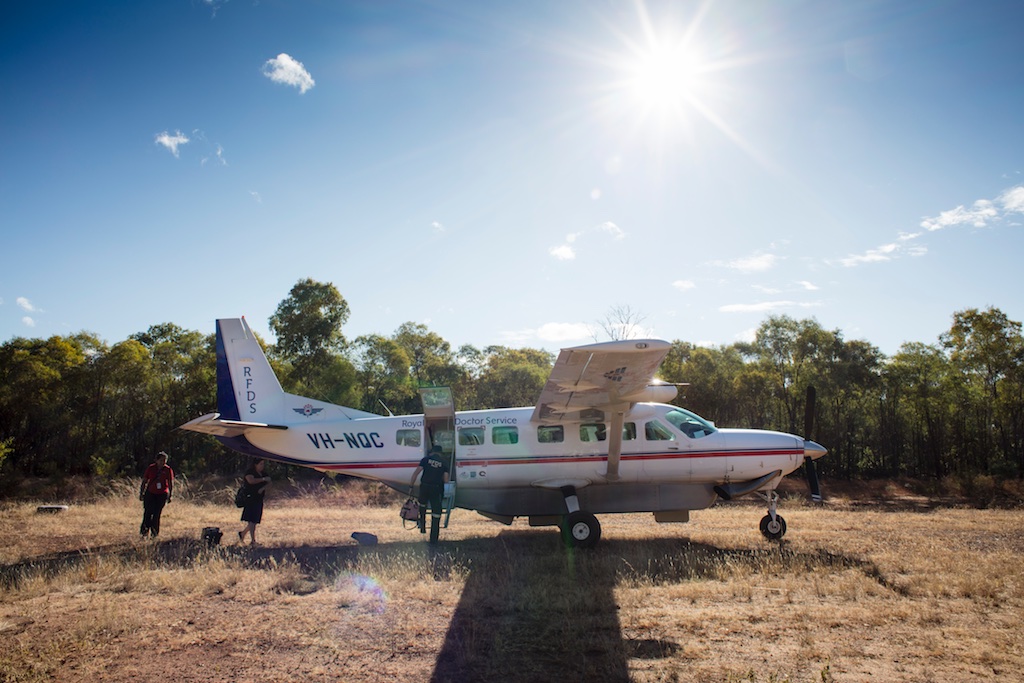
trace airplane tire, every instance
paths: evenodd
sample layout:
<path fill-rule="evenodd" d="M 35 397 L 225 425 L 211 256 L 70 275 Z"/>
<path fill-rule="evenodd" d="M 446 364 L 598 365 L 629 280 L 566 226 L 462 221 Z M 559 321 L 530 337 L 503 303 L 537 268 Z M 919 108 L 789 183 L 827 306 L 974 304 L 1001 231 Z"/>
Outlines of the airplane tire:
<path fill-rule="evenodd" d="M 578 511 L 568 515 L 563 530 L 563 537 L 568 545 L 572 547 L 587 548 L 592 547 L 600 540 L 601 529 L 600 524 L 596 516 L 588 512 Z"/>
<path fill-rule="evenodd" d="M 768 540 L 779 540 L 785 535 L 787 528 L 784 518 L 780 515 L 776 514 L 776 519 L 774 524 L 770 515 L 765 515 L 760 522 L 760 531 Z"/>

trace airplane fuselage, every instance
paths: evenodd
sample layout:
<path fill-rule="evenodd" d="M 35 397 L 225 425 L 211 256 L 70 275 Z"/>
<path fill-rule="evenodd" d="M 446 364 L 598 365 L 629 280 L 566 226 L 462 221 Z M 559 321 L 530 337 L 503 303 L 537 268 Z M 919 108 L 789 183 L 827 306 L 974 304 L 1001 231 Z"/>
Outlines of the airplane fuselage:
<path fill-rule="evenodd" d="M 672 405 L 646 403 L 635 405 L 625 418 L 618 476 L 611 481 L 605 476 L 608 456 L 606 423 L 597 421 L 547 425 L 531 422 L 532 407 L 457 412 L 445 449 L 454 452 L 453 481 L 457 482 L 455 506 L 501 515 L 556 515 L 564 505 L 557 490 L 566 485 L 578 486 L 590 509 L 601 512 L 636 510 L 640 498 L 650 501 L 640 506 L 650 511 L 705 508 L 717 499 L 711 487 L 722 482 L 750 480 L 772 471 L 791 472 L 801 466 L 805 457 L 804 440 L 789 434 L 757 430 L 709 429 L 690 437 L 665 417 L 684 412 Z M 220 437 L 229 447 L 322 471 L 376 480 L 400 490 L 407 489 L 410 476 L 424 454 L 424 420 L 422 415 L 333 419 L 330 408 L 292 420 L 287 429 L 251 431 L 244 437 Z M 434 434 L 434 440 L 445 440 L 441 434 Z"/>

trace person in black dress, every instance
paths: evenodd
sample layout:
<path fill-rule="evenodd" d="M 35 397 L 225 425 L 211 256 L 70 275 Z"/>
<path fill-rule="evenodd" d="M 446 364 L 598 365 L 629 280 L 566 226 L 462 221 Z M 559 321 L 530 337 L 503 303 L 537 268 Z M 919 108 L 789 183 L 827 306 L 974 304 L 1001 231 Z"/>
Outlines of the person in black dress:
<path fill-rule="evenodd" d="M 246 526 L 238 532 L 239 542 L 243 543 L 247 532 L 250 536 L 252 546 L 257 544 L 255 536 L 256 527 L 262 519 L 265 491 L 271 480 L 265 473 L 266 459 L 256 459 L 244 475 L 244 484 L 246 501 L 241 514 L 241 521 L 246 522 Z"/>

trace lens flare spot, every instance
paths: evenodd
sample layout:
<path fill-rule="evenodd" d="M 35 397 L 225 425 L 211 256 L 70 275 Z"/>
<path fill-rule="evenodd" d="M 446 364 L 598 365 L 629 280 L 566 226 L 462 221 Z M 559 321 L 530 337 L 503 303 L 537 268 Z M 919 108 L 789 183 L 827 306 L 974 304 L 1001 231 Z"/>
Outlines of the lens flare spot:
<path fill-rule="evenodd" d="M 345 606 L 361 609 L 370 612 L 380 614 L 386 610 L 388 599 L 387 593 L 374 578 L 361 574 L 347 571 L 341 573 L 335 581 L 335 588 L 341 597 Z"/>

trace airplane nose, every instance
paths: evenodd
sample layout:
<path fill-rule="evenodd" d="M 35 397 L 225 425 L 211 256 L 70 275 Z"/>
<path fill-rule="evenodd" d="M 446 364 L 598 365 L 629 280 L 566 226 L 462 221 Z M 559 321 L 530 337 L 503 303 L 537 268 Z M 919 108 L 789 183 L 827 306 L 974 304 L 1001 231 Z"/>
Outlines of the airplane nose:
<path fill-rule="evenodd" d="M 815 442 L 805 439 L 804 444 L 805 457 L 815 460 L 823 456 L 827 453 L 827 449 Z"/>

